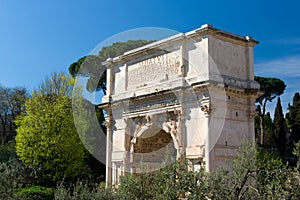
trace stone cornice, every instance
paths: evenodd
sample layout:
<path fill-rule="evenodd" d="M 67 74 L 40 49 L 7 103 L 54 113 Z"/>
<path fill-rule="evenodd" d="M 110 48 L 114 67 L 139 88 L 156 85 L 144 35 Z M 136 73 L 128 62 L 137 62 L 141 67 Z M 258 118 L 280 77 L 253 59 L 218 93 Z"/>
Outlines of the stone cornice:
<path fill-rule="evenodd" d="M 207 35 L 211 35 L 219 39 L 230 42 L 238 44 L 244 46 L 250 46 L 252 47 L 258 44 L 259 42 L 253 39 L 252 37 L 248 36 L 242 36 L 225 31 L 215 28 L 211 25 L 207 24 L 204 24 L 199 28 L 195 30 L 185 33 L 179 33 L 173 36 L 157 41 L 141 47 L 128 51 L 117 57 L 113 58 L 109 58 L 105 61 L 102 64 L 108 67 L 109 67 L 114 63 L 118 63 L 131 58 L 144 52 L 150 51 L 156 49 L 162 49 L 166 48 L 170 46 L 176 42 L 185 40 L 185 38 L 192 38 Z"/>
<path fill-rule="evenodd" d="M 138 55 L 144 52 L 150 51 L 156 49 L 162 49 L 166 48 L 177 42 L 184 39 L 185 36 L 184 33 L 178 33 L 178 34 L 149 44 L 132 50 L 128 51 L 117 57 L 113 58 L 109 58 L 105 61 L 102 64 L 109 67 L 111 63 L 116 63 L 129 59 L 134 56 Z"/>
<path fill-rule="evenodd" d="M 187 38 L 189 35 L 191 36 L 195 35 L 195 33 L 199 35 L 211 35 L 219 39 L 233 43 L 234 43 L 245 46 L 250 46 L 252 47 L 258 44 L 259 42 L 253 39 L 252 37 L 248 36 L 243 36 L 236 34 L 231 33 L 226 31 L 215 28 L 212 25 L 206 24 L 204 25 L 203 25 L 198 29 L 197 29 L 194 31 L 186 34 Z"/>

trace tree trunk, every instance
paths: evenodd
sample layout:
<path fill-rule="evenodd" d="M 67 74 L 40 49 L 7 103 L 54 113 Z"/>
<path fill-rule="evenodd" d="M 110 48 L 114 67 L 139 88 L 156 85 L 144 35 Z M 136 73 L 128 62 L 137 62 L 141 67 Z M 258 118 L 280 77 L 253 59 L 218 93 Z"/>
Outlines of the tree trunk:
<path fill-rule="evenodd" d="M 3 119 L 2 117 L 1 121 L 2 125 L 2 130 L 1 141 L 1 145 L 4 145 L 6 141 L 6 122 L 5 124 L 6 119 L 5 118 Z"/>
<path fill-rule="evenodd" d="M 260 126 L 261 131 L 260 140 L 261 145 L 264 146 L 265 140 L 265 131 L 264 129 L 265 125 L 264 121 L 266 120 L 264 120 L 266 108 L 267 99 L 265 99 L 265 101 L 263 103 L 262 108 L 262 112 L 260 116 L 261 121 Z"/>

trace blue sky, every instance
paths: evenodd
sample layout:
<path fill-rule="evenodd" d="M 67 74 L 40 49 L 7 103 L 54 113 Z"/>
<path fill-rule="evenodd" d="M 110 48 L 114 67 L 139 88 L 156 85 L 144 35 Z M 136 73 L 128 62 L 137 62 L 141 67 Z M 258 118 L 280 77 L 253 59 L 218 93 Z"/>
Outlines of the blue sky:
<path fill-rule="evenodd" d="M 138 0 L 118 1 L 114 0 L 108 1 L 77 1 L 73 0 L 57 1 L 30 0 L 26 1 L 6 0 L 0 0 L 0 55 L 1 63 L 0 84 L 7 87 L 26 87 L 31 90 L 37 87 L 42 80 L 53 72 L 67 72 L 68 66 L 79 58 L 89 53 L 101 42 L 115 34 L 131 29 L 145 27 L 160 27 L 185 32 L 198 28 L 203 24 L 209 23 L 218 28 L 242 35 L 249 35 L 261 42 L 255 49 L 255 75 L 281 78 L 288 86 L 285 93 L 282 97 L 283 108 L 286 109 L 287 105 L 291 100 L 294 92 L 299 91 L 300 81 L 300 16 L 299 12 L 300 0 L 289 0 L 283 1 L 275 0 L 271 1 L 267 0 L 261 1 L 256 0 L 248 1 L 235 0 L 219 1 L 186 0 L 182 1 L 159 0 L 145 1 Z"/>

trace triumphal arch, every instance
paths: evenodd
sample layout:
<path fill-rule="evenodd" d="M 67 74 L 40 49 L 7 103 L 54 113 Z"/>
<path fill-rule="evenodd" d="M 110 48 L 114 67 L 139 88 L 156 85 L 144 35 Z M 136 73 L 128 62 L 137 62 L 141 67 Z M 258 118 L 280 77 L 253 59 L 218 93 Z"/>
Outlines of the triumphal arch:
<path fill-rule="evenodd" d="M 198 29 L 185 33 L 181 33 L 173 36 L 127 52 L 115 58 L 111 58 L 104 62 L 107 67 L 107 95 L 103 97 L 101 107 L 106 110 L 107 140 L 107 152 L 106 156 L 107 172 L 106 178 L 108 183 L 118 184 L 118 178 L 126 172 L 135 173 L 158 170 L 165 165 L 183 156 L 192 161 L 194 170 L 203 166 L 208 172 L 232 159 L 242 141 L 254 139 L 254 128 L 255 102 L 259 89 L 259 84 L 254 79 L 253 48 L 258 42 L 248 36 L 241 36 L 224 31 L 205 24 Z"/>

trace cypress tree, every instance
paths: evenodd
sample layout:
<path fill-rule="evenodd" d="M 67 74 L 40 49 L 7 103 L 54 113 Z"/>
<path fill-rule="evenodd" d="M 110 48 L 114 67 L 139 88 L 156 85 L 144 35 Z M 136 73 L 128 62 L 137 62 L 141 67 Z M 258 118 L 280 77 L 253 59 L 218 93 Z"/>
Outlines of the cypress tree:
<path fill-rule="evenodd" d="M 265 140 L 264 147 L 269 148 L 277 147 L 276 146 L 276 140 L 274 135 L 273 126 L 273 121 L 269 112 L 265 115 L 264 119 L 265 117 L 265 127 L 264 125 Z"/>
<path fill-rule="evenodd" d="M 297 94 L 296 92 L 293 98 L 293 105 L 297 104 L 297 101 L 298 103 L 300 99 L 300 95 L 297 91 Z"/>
<path fill-rule="evenodd" d="M 293 98 L 293 105 L 290 105 L 289 103 L 289 108 L 288 121 L 291 131 L 291 138 L 294 144 L 298 142 L 300 138 L 300 97 L 299 93 L 295 93 L 294 97 Z"/>
<path fill-rule="evenodd" d="M 294 94 L 293 101 L 293 105 L 290 105 L 289 103 L 289 112 L 287 115 L 287 117 L 289 128 L 291 132 L 291 139 L 293 144 L 297 143 L 300 139 L 300 96 L 298 92 Z"/>
<path fill-rule="evenodd" d="M 282 109 L 280 97 L 278 97 L 277 104 L 275 109 L 274 118 L 274 133 L 276 144 L 277 147 L 281 155 L 284 155 L 286 152 L 286 136 L 285 127 L 286 125 Z"/>

